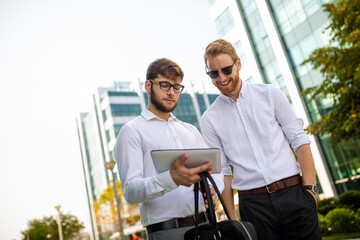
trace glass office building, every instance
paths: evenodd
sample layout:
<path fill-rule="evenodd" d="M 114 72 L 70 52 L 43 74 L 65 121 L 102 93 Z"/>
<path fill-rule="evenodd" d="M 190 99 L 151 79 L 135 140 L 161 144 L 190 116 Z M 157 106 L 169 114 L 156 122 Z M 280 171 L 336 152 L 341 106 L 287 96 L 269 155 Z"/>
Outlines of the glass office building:
<path fill-rule="evenodd" d="M 322 11 L 322 5 L 330 0 L 209 0 L 209 8 L 210 17 L 214 20 L 220 38 L 224 38 L 233 43 L 242 62 L 241 77 L 244 81 L 272 84 L 280 88 L 287 96 L 296 114 L 302 118 L 306 125 L 319 119 L 321 115 L 330 111 L 333 103 L 331 99 L 322 99 L 309 103 L 299 95 L 304 89 L 321 84 L 323 80 L 321 73 L 313 70 L 311 64 L 300 65 L 314 49 L 328 45 L 329 33 L 325 28 L 330 24 L 327 14 Z M 360 189 L 360 148 L 358 142 L 332 144 L 329 136 L 310 136 L 312 142 L 311 146 L 314 157 L 318 180 L 321 187 L 323 197 L 332 197 L 352 189 Z"/>
<path fill-rule="evenodd" d="M 99 88 L 97 92 L 93 97 L 93 109 L 89 112 L 85 113 L 81 113 L 77 119 L 78 132 L 86 187 L 88 199 L 89 210 L 93 233 L 91 239 L 107 239 L 108 237 L 101 233 L 108 232 L 114 232 L 114 224 L 111 220 L 110 216 L 105 217 L 111 213 L 106 209 L 102 209 L 103 218 L 100 222 L 94 208 L 94 202 L 98 200 L 101 193 L 107 188 L 112 177 L 105 167 L 105 163 L 109 161 L 115 161 L 113 154 L 113 150 L 117 136 L 122 126 L 127 122 L 139 115 L 143 109 L 147 106 L 148 100 L 148 93 L 139 90 L 143 88 L 143 83 L 136 82 L 115 82 L 113 87 L 107 88 Z M 178 105 L 173 114 L 181 120 L 195 125 L 199 129 L 200 116 L 206 109 L 216 98 L 218 94 L 201 94 L 186 90 L 181 95 Z M 139 214 L 130 205 L 122 204 L 122 218 L 129 217 L 132 213 Z M 124 225 L 124 229 L 125 235 L 131 234 L 131 231 L 141 230 L 141 226 L 138 225 L 138 230 L 132 226 Z"/>

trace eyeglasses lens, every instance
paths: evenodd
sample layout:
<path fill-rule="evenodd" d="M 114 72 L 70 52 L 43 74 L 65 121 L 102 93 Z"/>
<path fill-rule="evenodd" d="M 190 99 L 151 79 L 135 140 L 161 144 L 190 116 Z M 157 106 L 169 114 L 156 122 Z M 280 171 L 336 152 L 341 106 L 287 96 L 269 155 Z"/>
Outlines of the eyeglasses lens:
<path fill-rule="evenodd" d="M 165 91 L 171 90 L 170 89 L 172 86 L 174 90 L 174 91 L 178 93 L 181 92 L 182 92 L 182 91 L 184 87 L 181 85 L 177 84 L 173 85 L 167 82 L 159 82 L 160 86 L 161 89 Z"/>

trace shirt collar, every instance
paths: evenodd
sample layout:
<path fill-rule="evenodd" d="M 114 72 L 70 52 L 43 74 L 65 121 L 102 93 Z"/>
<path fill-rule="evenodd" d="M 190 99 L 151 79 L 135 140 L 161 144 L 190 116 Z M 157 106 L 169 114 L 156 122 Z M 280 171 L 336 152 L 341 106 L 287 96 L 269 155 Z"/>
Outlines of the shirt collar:
<path fill-rule="evenodd" d="M 248 84 L 249 83 L 247 83 L 243 81 L 242 80 L 242 85 L 240 93 L 240 96 L 243 98 L 245 98 L 247 92 Z"/>
<path fill-rule="evenodd" d="M 243 80 L 242 82 L 242 86 L 240 91 L 238 99 L 239 98 L 245 98 L 245 97 L 247 90 L 247 82 L 246 84 Z M 230 103 L 234 103 L 235 101 L 231 98 L 221 93 L 220 92 L 220 97 L 226 102 Z"/>
<path fill-rule="evenodd" d="M 165 121 L 165 120 L 158 117 L 153 113 L 147 109 L 143 109 L 141 113 L 141 114 L 145 119 L 146 121 L 150 121 L 152 119 L 156 119 L 154 118 L 161 120 Z M 168 120 L 168 121 L 175 120 L 177 120 L 177 118 L 171 113 L 170 112 L 170 116 Z"/>

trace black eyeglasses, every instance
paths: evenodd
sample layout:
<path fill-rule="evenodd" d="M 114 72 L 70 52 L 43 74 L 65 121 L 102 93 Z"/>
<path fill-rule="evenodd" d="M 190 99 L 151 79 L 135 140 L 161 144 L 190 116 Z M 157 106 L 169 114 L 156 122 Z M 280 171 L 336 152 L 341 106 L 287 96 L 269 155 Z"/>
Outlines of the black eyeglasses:
<path fill-rule="evenodd" d="M 157 84 L 161 87 L 159 88 L 165 91 L 169 91 L 172 86 L 174 90 L 174 92 L 179 93 L 183 92 L 184 86 L 179 84 L 175 84 L 173 85 L 168 82 L 164 81 L 160 81 L 157 83 L 152 82 L 152 80 L 148 80 L 153 84 Z"/>
<path fill-rule="evenodd" d="M 236 63 L 237 59 L 236 59 L 233 64 L 220 69 L 223 74 L 226 75 L 230 75 L 232 72 L 233 65 Z M 207 71 L 206 74 L 207 74 L 211 77 L 209 78 L 215 79 L 219 77 L 219 70 L 213 70 L 211 71 Z M 206 66 L 205 69 L 207 70 Z"/>

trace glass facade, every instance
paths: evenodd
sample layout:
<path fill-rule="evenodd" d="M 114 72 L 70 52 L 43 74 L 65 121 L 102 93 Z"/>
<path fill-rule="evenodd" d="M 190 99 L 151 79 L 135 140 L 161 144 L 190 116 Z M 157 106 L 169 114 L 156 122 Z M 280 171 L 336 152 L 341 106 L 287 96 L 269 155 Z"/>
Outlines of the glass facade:
<path fill-rule="evenodd" d="M 283 76 L 280 70 L 278 62 L 275 56 L 274 51 L 271 45 L 267 31 L 263 22 L 258 8 L 255 1 L 249 0 L 238 0 L 239 4 L 240 10 L 244 18 L 245 23 L 250 35 L 253 46 L 256 53 L 256 58 L 258 61 L 261 69 L 260 70 L 263 74 L 264 79 L 262 80 L 266 83 L 272 84 L 276 86 L 282 90 L 288 97 L 289 101 L 292 102 L 290 97 L 284 81 Z"/>
<path fill-rule="evenodd" d="M 103 164 L 100 145 L 100 140 L 97 134 L 97 128 L 96 130 L 97 123 L 93 121 L 94 117 L 92 113 L 88 113 L 82 120 L 83 136 L 85 143 L 86 160 L 87 162 L 91 185 L 92 199 L 96 200 L 98 196 L 102 193 L 103 189 L 107 186 L 106 178 L 101 170 L 102 168 L 99 164 Z"/>
<path fill-rule="evenodd" d="M 301 91 L 309 87 L 317 86 L 322 83 L 323 79 L 321 75 L 318 71 L 312 70 L 312 64 L 300 65 L 311 53 L 315 49 L 325 46 L 329 44 L 329 35 L 328 31 L 324 31 L 329 24 L 326 14 L 322 10 L 322 4 L 330 2 L 326 0 L 300 0 L 287 0 L 283 1 L 277 0 L 271 0 L 269 1 L 276 24 L 288 55 L 299 86 Z M 318 137 L 321 146 L 338 193 L 340 194 L 351 189 L 360 189 L 360 182 L 357 177 L 360 177 L 360 150 L 358 142 L 334 144 L 330 142 L 330 135 Z M 307 110 L 313 122 L 318 120 L 324 114 L 328 113 L 332 108 L 333 102 L 331 98 L 325 99 L 318 99 L 307 105 Z"/>
<path fill-rule="evenodd" d="M 183 121 L 191 124 L 195 126 L 199 129 L 199 123 L 198 123 L 195 111 L 194 105 L 192 101 L 190 94 L 184 93 L 183 95 L 183 92 L 180 96 L 178 105 L 174 111 L 173 112 L 174 115 L 179 119 Z"/>
<path fill-rule="evenodd" d="M 137 116 L 141 112 L 141 108 L 140 104 L 110 104 L 105 110 L 103 115 L 105 120 L 109 119 L 110 117 L 129 116 Z"/>
<path fill-rule="evenodd" d="M 208 2 L 210 6 L 214 4 L 216 1 L 217 0 L 208 0 Z"/>
<path fill-rule="evenodd" d="M 241 40 L 238 40 L 234 45 L 234 47 L 240 59 L 242 64 L 245 64 L 246 60 L 246 56 L 241 43 Z"/>
<path fill-rule="evenodd" d="M 223 36 L 231 30 L 234 26 L 235 25 L 234 22 L 233 18 L 231 14 L 230 8 L 228 8 L 224 10 L 224 11 L 215 21 L 216 26 L 218 31 L 219 36 Z"/>

